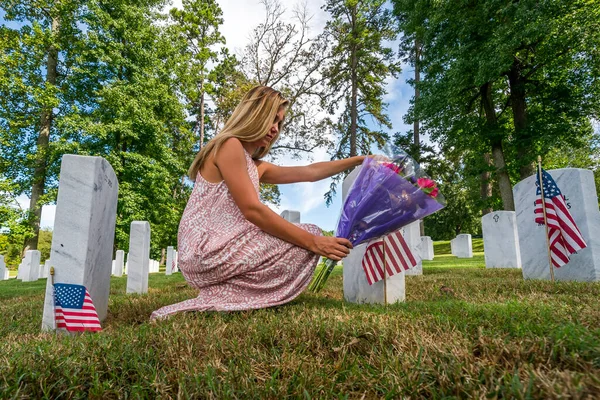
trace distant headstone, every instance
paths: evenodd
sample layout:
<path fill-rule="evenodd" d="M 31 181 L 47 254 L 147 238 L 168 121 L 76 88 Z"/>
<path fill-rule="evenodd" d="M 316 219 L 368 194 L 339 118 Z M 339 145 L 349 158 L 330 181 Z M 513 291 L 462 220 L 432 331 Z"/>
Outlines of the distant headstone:
<path fill-rule="evenodd" d="M 174 271 L 172 272 L 179 272 L 178 263 L 178 252 L 179 251 L 175 250 L 175 256 L 174 254 L 175 264 Z"/>
<path fill-rule="evenodd" d="M 496 211 L 487 214 L 482 217 L 482 225 L 484 248 L 484 252 L 486 268 L 521 268 L 521 261 L 517 228 L 516 215 L 515 211 Z"/>
<path fill-rule="evenodd" d="M 453 239 L 450 241 L 451 253 L 451 254 L 456 256 L 455 247 L 455 240 L 457 239 Z"/>
<path fill-rule="evenodd" d="M 85 286 L 91 297 L 100 320 L 104 320 L 107 314 L 108 300 L 110 289 L 111 266 L 115 227 L 118 190 L 118 182 L 113 169 L 105 159 L 98 157 L 64 155 L 62 160 L 53 234 L 50 257 L 54 271 L 54 283 L 76 284 Z M 55 329 L 54 316 L 54 304 L 52 292 L 52 279 L 48 279 L 42 326 L 43 330 Z"/>
<path fill-rule="evenodd" d="M 40 271 L 40 278 L 44 279 L 47 278 L 48 278 L 49 274 L 50 264 L 51 266 L 51 261 L 48 257 L 48 260 L 47 258 L 42 266 L 41 264 Z"/>
<path fill-rule="evenodd" d="M 588 246 L 570 257 L 569 263 L 559 268 L 554 268 L 555 279 L 567 281 L 600 281 L 600 216 L 593 171 L 582 169 L 567 168 L 547 171 L 552 177 L 565 198 L 569 211 Z M 533 175 L 516 184 L 513 190 L 516 209 L 516 213 L 523 277 L 527 279 L 550 279 L 550 275 L 545 226 L 537 224 L 534 220 L 534 202 L 536 198 L 536 177 Z"/>
<path fill-rule="evenodd" d="M 129 252 L 126 254 L 126 258 L 124 266 L 124 272 L 122 272 L 126 275 L 128 274 Z"/>
<path fill-rule="evenodd" d="M 117 250 L 115 256 L 115 271 L 114 275 L 118 277 L 122 277 L 123 276 L 124 264 L 124 260 L 125 252 L 122 250 Z"/>
<path fill-rule="evenodd" d="M 149 261 L 150 245 L 150 224 L 146 221 L 133 221 L 131 224 L 130 234 L 129 251 L 128 256 L 127 293 L 148 293 L 148 288 Z"/>
<path fill-rule="evenodd" d="M 362 260 L 366 250 L 368 243 L 363 243 L 353 248 L 343 262 L 343 285 L 344 297 L 346 301 L 354 303 L 370 303 L 383 304 L 385 299 L 384 286 L 386 287 L 387 297 L 388 303 L 403 302 L 405 299 L 405 272 L 400 273 L 387 278 L 386 285 L 382 280 L 371 285 L 367 281 L 365 272 L 362 266 Z M 351 186 L 358 175 L 360 167 L 353 170 L 344 180 L 342 184 L 342 204 L 344 204 Z"/>
<path fill-rule="evenodd" d="M 472 258 L 473 256 L 471 234 L 459 234 L 455 239 L 454 247 L 455 249 L 455 253 L 456 257 L 461 258 Z"/>
<path fill-rule="evenodd" d="M 421 221 L 416 221 L 400 229 L 407 244 L 410 248 L 414 257 L 417 262 L 416 266 L 404 272 L 408 276 L 419 275 L 423 275 L 423 269 L 421 255 L 421 246 L 420 225 Z"/>
<path fill-rule="evenodd" d="M 40 263 L 40 259 L 41 253 L 37 250 L 27 250 L 23 262 L 24 269 L 23 273 L 23 277 L 22 281 L 25 282 L 37 281 L 39 279 Z"/>
<path fill-rule="evenodd" d="M 287 221 L 293 223 L 300 223 L 300 217 L 301 219 L 300 212 L 298 211 L 288 210 L 284 210 L 280 215 Z"/>
<path fill-rule="evenodd" d="M 23 271 L 24 273 L 23 263 L 21 262 L 18 266 L 17 275 L 16 279 L 18 280 L 22 280 L 23 278 Z"/>
<path fill-rule="evenodd" d="M 3 255 L 0 255 L 0 280 L 8 280 L 9 278 L 9 271 L 5 264 L 4 257 Z"/>
<path fill-rule="evenodd" d="M 172 275 L 174 267 L 174 248 L 173 246 L 169 246 L 167 247 L 166 266 L 166 275 Z"/>
<path fill-rule="evenodd" d="M 424 260 L 433 260 L 434 258 L 434 251 L 433 242 L 430 236 L 422 236 L 421 239 L 421 258 Z"/>

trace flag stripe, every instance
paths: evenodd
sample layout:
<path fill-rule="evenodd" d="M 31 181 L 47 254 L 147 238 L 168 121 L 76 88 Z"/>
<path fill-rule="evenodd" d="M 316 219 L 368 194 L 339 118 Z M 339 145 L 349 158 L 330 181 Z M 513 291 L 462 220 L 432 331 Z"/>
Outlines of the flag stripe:
<path fill-rule="evenodd" d="M 552 264 L 558 268 L 568 263 L 570 255 L 588 246 L 587 245 L 571 214 L 568 209 L 565 199 L 552 177 L 547 172 L 541 169 L 542 179 L 541 186 L 544 192 L 544 201 L 542 201 L 539 176 L 539 169 L 536 178 L 537 189 L 536 193 L 537 197 L 535 202 L 534 213 L 534 219 L 536 223 L 543 224 L 545 223 L 543 215 L 545 208 L 549 244 Z"/>
<path fill-rule="evenodd" d="M 410 248 L 399 230 L 387 236 L 382 240 L 378 240 L 370 243 L 367 247 L 361 263 L 366 276 L 367 281 L 370 285 L 384 279 L 383 268 L 384 263 L 388 276 L 392 276 L 407 270 L 417 265 L 417 262 Z"/>

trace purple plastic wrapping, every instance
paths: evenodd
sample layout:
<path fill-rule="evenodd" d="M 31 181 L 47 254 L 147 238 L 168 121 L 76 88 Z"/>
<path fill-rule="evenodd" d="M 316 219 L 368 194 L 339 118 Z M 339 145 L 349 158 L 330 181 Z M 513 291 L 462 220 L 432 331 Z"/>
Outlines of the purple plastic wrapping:
<path fill-rule="evenodd" d="M 402 150 L 393 147 L 388 153 L 394 152 L 387 162 L 378 161 L 367 157 L 349 191 L 343 206 L 336 233 L 337 237 L 347 238 L 354 246 L 380 237 L 393 232 L 409 224 L 425 217 L 445 207 L 445 201 L 434 182 L 427 178 L 420 166 Z M 324 267 L 317 273 L 309 286 L 309 290 L 317 292 L 323 288 L 336 262 L 328 259 Z M 419 183 L 430 186 L 426 188 L 420 188 Z"/>
<path fill-rule="evenodd" d="M 427 194 L 411 181 L 416 182 L 417 177 L 424 177 L 418 167 L 407 176 L 402 176 L 380 162 L 368 158 L 363 162 L 360 172 L 351 187 L 343 206 L 337 229 L 336 236 L 347 238 L 355 245 L 377 238 L 395 231 L 413 222 L 423 218 L 443 208 L 444 202 L 440 194 L 435 198 Z M 399 160 L 391 161 L 397 166 Z"/>

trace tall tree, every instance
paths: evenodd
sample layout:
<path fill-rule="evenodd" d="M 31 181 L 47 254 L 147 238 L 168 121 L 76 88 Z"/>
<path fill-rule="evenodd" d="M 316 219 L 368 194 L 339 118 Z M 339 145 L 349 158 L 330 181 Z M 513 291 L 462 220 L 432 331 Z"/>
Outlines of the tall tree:
<path fill-rule="evenodd" d="M 216 0 L 183 0 L 181 9 L 174 8 L 169 12 L 174 23 L 172 27 L 176 33 L 181 36 L 180 40 L 188 45 L 185 57 L 177 74 L 184 84 L 183 93 L 188 103 L 188 112 L 195 117 L 196 121 L 193 130 L 194 134 L 198 134 L 199 147 L 202 148 L 205 140 L 205 105 L 207 78 L 210 72 L 209 65 L 217 62 L 219 52 L 215 46 L 226 43 L 218 28 L 223 24 L 222 11 Z"/>
<path fill-rule="evenodd" d="M 82 56 L 95 63 L 97 73 L 102 84 L 97 90 L 96 106 L 90 113 L 84 116 L 80 131 L 72 131 L 73 136 L 79 134 L 89 153 L 105 157 L 115 169 L 119 182 L 119 200 L 117 210 L 116 245 L 120 248 L 127 249 L 130 223 L 134 220 L 150 221 L 152 232 L 152 257 L 159 257 L 161 249 L 174 243 L 179 220 L 186 202 L 189 189 L 180 181 L 193 157 L 193 140 L 185 116 L 184 106 L 178 97 L 180 80 L 173 72 L 182 61 L 181 49 L 187 49 L 187 43 L 176 39 L 167 28 L 164 17 L 156 11 L 164 6 L 164 1 L 98 0 L 89 3 L 90 12 L 87 17 L 88 50 Z"/>
<path fill-rule="evenodd" d="M 297 4 L 291 11 L 291 20 L 285 21 L 286 10 L 280 0 L 260 0 L 266 10 L 264 20 L 254 29 L 250 37 L 250 41 L 244 50 L 241 67 L 248 80 L 257 84 L 271 86 L 281 91 L 290 103 L 280 138 L 272 148 L 271 155 L 275 157 L 285 154 L 298 158 L 305 156 L 310 157 L 312 152 L 319 147 L 328 147 L 332 145 L 327 133 L 326 121 L 319 115 L 322 110 L 319 106 L 325 90 L 323 85 L 324 77 L 320 74 L 320 70 L 327 56 L 327 48 L 328 44 L 323 35 L 314 35 L 311 31 L 311 17 L 306 4 Z"/>
<path fill-rule="evenodd" d="M 393 128 L 385 111 L 386 107 L 384 100 L 386 80 L 392 77 L 396 77 L 400 70 L 400 64 L 391 48 L 387 47 L 384 42 L 394 40 L 397 34 L 396 22 L 382 0 L 346 0 L 342 1 L 328 0 L 323 8 L 331 15 L 325 29 L 328 40 L 332 42 L 331 59 L 322 73 L 327 79 L 329 90 L 331 94 L 327 100 L 329 112 L 333 114 L 337 111 L 341 114 L 334 127 L 339 137 L 338 145 L 332 158 L 341 158 L 370 153 L 372 144 L 383 146 L 388 137 L 383 131 L 371 129 L 367 117 L 378 127 Z M 330 203 L 340 176 L 333 180 L 330 190 L 326 195 L 326 201 Z"/>
<path fill-rule="evenodd" d="M 81 2 L 56 0 L 26 1 L 2 0 L 0 6 L 5 12 L 5 20 L 19 23 L 20 28 L 11 28 L 4 26 L 0 27 L 4 50 L 0 56 L 2 75 L 0 82 L 0 111 L 2 151 L 11 162 L 2 173 L 18 184 L 17 193 L 30 195 L 29 216 L 29 232 L 26 236 L 26 246 L 31 249 L 37 249 L 42 205 L 48 202 L 48 190 L 52 188 L 58 158 L 55 145 L 65 138 L 57 127 L 72 115 L 75 107 L 87 105 L 85 95 L 74 95 L 81 87 L 73 79 L 76 74 L 73 68 L 81 36 L 81 31 L 78 24 L 81 11 Z"/>

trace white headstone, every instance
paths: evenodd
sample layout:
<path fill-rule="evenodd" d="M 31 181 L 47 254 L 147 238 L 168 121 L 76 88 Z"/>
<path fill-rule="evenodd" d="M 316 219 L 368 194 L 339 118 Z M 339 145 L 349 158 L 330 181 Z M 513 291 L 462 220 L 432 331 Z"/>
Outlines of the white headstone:
<path fill-rule="evenodd" d="M 300 223 L 300 220 L 301 216 L 299 211 L 288 210 L 284 210 L 280 215 L 287 221 L 293 223 Z"/>
<path fill-rule="evenodd" d="M 21 262 L 18 266 L 17 275 L 16 279 L 21 280 L 23 279 L 23 271 L 24 271 L 23 267 L 23 263 Z"/>
<path fill-rule="evenodd" d="M 383 304 L 385 299 L 384 288 L 384 282 L 380 281 L 369 286 L 362 264 L 362 260 L 368 244 L 364 243 L 354 247 L 343 261 L 343 282 L 344 298 L 348 301 L 354 303 L 372 303 Z M 387 299 L 388 303 L 393 303 L 405 300 L 405 272 L 387 278 Z M 342 205 L 346 199 L 349 190 L 352 184 L 358 175 L 360 167 L 354 169 L 344 180 L 342 184 Z"/>
<path fill-rule="evenodd" d="M 454 239 L 455 241 L 454 245 L 455 251 L 455 255 L 459 258 L 472 258 L 473 256 L 471 234 L 460 234 Z"/>
<path fill-rule="evenodd" d="M 421 248 L 420 225 L 421 221 L 416 221 L 400 229 L 407 244 L 410 248 L 417 262 L 416 266 L 404 272 L 407 275 L 423 275 L 423 271 L 421 255 Z"/>
<path fill-rule="evenodd" d="M 3 255 L 0 255 L 0 280 L 8 280 L 9 278 L 9 271 L 5 264 L 4 257 Z"/>
<path fill-rule="evenodd" d="M 149 260 L 150 248 L 150 224 L 146 221 L 133 221 L 131 224 L 130 234 L 129 251 L 128 256 L 127 293 L 147 293 L 148 289 Z"/>
<path fill-rule="evenodd" d="M 600 217 L 593 172 L 589 170 L 567 168 L 547 171 L 553 178 L 565 199 L 574 220 L 588 246 L 570 257 L 569 263 L 559 268 L 554 268 L 555 280 L 586 281 L 600 281 Z M 534 203 L 536 196 L 536 177 L 533 175 L 518 183 L 513 189 L 514 193 L 523 277 L 527 279 L 550 279 L 550 275 L 545 226 L 534 222 Z"/>
<path fill-rule="evenodd" d="M 45 260 L 44 264 L 40 266 L 40 278 L 44 279 L 47 278 L 48 278 L 49 274 L 50 260 L 49 258 Z"/>
<path fill-rule="evenodd" d="M 27 250 L 23 261 L 24 269 L 22 282 L 36 281 L 39 279 L 40 263 L 40 259 L 41 253 L 37 250 Z"/>
<path fill-rule="evenodd" d="M 115 256 L 115 271 L 114 275 L 118 277 L 122 277 L 123 276 L 124 264 L 124 258 L 125 252 L 122 250 L 117 250 Z"/>
<path fill-rule="evenodd" d="M 124 266 L 124 272 L 122 272 L 126 275 L 128 274 L 129 252 L 128 252 L 126 256 L 126 258 Z"/>
<path fill-rule="evenodd" d="M 521 260 L 519 246 L 519 242 L 517 230 L 516 215 L 515 211 L 496 211 L 487 214 L 482 217 L 482 225 L 484 248 L 484 253 L 486 268 L 521 268 Z"/>
<path fill-rule="evenodd" d="M 424 260 L 428 260 L 430 261 L 434 259 L 434 251 L 433 242 L 430 236 L 422 236 L 421 239 L 421 258 Z"/>
<path fill-rule="evenodd" d="M 98 157 L 64 155 L 62 161 L 50 258 L 54 269 L 54 283 L 85 285 L 91 297 L 100 320 L 104 320 L 107 314 L 110 285 L 112 252 L 114 241 L 118 188 L 118 182 L 113 169 L 105 159 Z M 54 329 L 54 309 L 51 280 L 48 278 L 42 330 Z"/>
<path fill-rule="evenodd" d="M 369 286 L 362 264 L 362 260 L 368 244 L 364 243 L 356 246 L 344 260 L 343 275 L 343 291 L 345 300 L 352 303 L 361 303 L 384 304 L 385 297 L 383 280 L 377 282 Z M 387 278 L 386 288 L 387 290 L 387 300 L 388 304 L 405 301 L 405 273 L 403 272 Z"/>
<path fill-rule="evenodd" d="M 175 252 L 174 256 L 175 264 L 174 271 L 172 272 L 179 272 L 178 263 L 178 252 L 176 249 Z"/>
<path fill-rule="evenodd" d="M 452 255 L 456 255 L 455 250 L 455 239 L 453 239 L 450 241 L 451 253 Z"/>
<path fill-rule="evenodd" d="M 174 267 L 174 248 L 173 246 L 169 246 L 167 247 L 166 266 L 166 275 L 172 275 Z"/>

